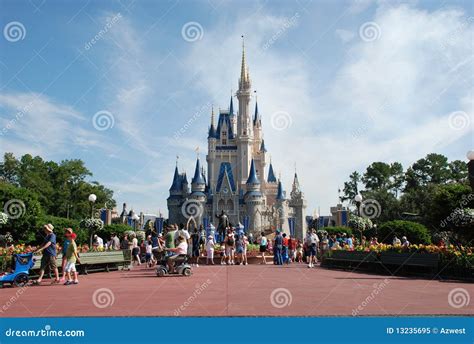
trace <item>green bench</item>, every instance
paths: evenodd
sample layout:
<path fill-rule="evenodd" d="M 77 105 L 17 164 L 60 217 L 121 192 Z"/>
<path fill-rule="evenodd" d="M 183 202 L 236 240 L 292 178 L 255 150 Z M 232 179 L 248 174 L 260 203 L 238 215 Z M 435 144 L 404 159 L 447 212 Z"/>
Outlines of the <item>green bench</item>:
<path fill-rule="evenodd" d="M 118 250 L 116 251 L 93 252 L 81 253 L 79 254 L 80 258 L 80 264 L 77 264 L 77 268 L 80 273 L 85 274 L 91 271 L 105 271 L 109 272 L 113 269 L 120 269 L 118 268 L 127 269 L 131 263 L 131 254 L 130 250 Z M 36 260 L 35 264 L 31 270 L 37 270 L 40 268 L 41 256 L 35 256 Z M 58 255 L 56 261 L 58 268 L 61 269 L 62 261 L 62 255 Z"/>

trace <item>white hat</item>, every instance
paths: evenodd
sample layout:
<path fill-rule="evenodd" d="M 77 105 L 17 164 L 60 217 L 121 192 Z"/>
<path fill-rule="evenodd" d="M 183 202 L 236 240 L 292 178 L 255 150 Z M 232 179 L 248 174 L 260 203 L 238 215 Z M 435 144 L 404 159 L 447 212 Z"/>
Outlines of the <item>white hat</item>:
<path fill-rule="evenodd" d="M 49 232 L 52 233 L 54 228 L 54 226 L 53 225 L 49 223 L 50 224 L 46 224 L 42 227 L 45 229 Z"/>

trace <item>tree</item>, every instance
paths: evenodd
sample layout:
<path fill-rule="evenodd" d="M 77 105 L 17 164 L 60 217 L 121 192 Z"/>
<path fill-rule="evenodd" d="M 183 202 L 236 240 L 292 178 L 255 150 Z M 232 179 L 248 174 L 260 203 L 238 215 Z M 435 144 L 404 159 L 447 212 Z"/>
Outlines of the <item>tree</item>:
<path fill-rule="evenodd" d="M 467 181 L 468 173 L 467 165 L 464 161 L 458 160 L 454 160 L 449 163 L 450 176 L 449 178 L 451 182 L 458 183 L 464 183 Z"/>
<path fill-rule="evenodd" d="M 390 221 L 383 224 L 378 228 L 379 238 L 382 242 L 391 244 L 395 235 L 399 238 L 406 236 L 410 243 L 415 244 L 427 244 L 431 243 L 431 238 L 427 228 L 421 224 L 415 222 L 398 220 L 396 221 Z"/>
<path fill-rule="evenodd" d="M 390 169 L 390 185 L 389 187 L 398 199 L 398 194 L 399 192 L 402 188 L 405 178 L 405 177 L 402 164 L 398 162 L 395 162 L 391 164 Z"/>
<path fill-rule="evenodd" d="M 8 217 L 7 223 L 2 226 L 2 234 L 9 232 L 13 235 L 14 241 L 27 242 L 35 241 L 37 232 L 39 232 L 37 220 L 42 213 L 41 206 L 35 193 L 23 188 L 19 188 L 4 182 L 0 182 L 0 203 L 4 211 Z"/>
<path fill-rule="evenodd" d="M 451 174 L 449 168 L 448 159 L 441 154 L 431 153 L 424 158 L 420 159 L 411 166 L 407 171 L 406 178 L 407 184 L 404 190 L 409 190 L 414 188 L 423 187 L 429 184 L 445 184 L 449 179 Z"/>
<path fill-rule="evenodd" d="M 5 153 L 3 162 L 0 163 L 0 180 L 3 180 L 9 183 L 14 185 L 18 185 L 18 175 L 19 163 L 14 156 L 13 153 Z"/>
<path fill-rule="evenodd" d="M 383 162 L 375 162 L 368 166 L 362 178 L 362 182 L 365 184 L 365 188 L 369 190 L 373 190 L 386 189 L 389 187 L 390 183 L 391 169 L 390 165 Z"/>
<path fill-rule="evenodd" d="M 344 183 L 343 194 L 344 192 L 343 196 L 340 197 L 340 201 L 343 202 L 348 200 L 352 203 L 354 201 L 354 197 L 359 193 L 358 184 L 359 184 L 361 180 L 361 176 L 357 171 L 353 171 L 349 177 L 349 181 Z"/>

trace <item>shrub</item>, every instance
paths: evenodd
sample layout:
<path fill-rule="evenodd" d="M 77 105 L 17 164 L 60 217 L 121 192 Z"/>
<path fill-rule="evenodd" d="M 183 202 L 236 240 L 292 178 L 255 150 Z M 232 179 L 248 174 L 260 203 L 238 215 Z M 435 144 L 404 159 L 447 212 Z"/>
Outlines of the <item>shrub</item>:
<path fill-rule="evenodd" d="M 108 241 L 108 240 L 111 236 L 112 233 L 116 233 L 118 237 L 122 237 L 123 233 L 127 231 L 131 230 L 131 227 L 127 225 L 123 224 L 112 224 L 110 225 L 106 225 L 100 230 L 95 233 L 105 240 L 103 242 Z"/>
<path fill-rule="evenodd" d="M 431 241 L 430 235 L 427 228 L 423 225 L 418 223 L 409 221 L 396 220 L 383 223 L 378 229 L 379 239 L 386 243 L 392 243 L 393 238 L 395 235 L 399 238 L 405 235 L 410 243 L 417 244 L 429 244 Z"/>
<path fill-rule="evenodd" d="M 340 226 L 335 226 L 333 227 L 325 227 L 321 229 L 325 230 L 328 234 L 328 235 L 332 235 L 345 233 L 348 235 L 354 234 L 351 228 L 350 227 Z"/>

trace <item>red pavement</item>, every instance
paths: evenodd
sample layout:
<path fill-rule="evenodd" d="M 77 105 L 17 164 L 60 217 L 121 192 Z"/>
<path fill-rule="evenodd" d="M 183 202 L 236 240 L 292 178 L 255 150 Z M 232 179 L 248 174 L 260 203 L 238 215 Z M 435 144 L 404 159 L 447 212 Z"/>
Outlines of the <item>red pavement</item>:
<path fill-rule="evenodd" d="M 474 300 L 460 308 L 453 308 L 448 302 L 448 293 L 455 288 L 464 288 L 474 299 L 474 285 L 460 282 L 442 282 L 435 280 L 385 276 L 323 269 L 319 267 L 310 270 L 304 265 L 293 265 L 281 267 L 270 265 L 250 265 L 246 266 L 202 266 L 194 268 L 192 277 L 173 276 L 161 278 L 156 277 L 154 270 L 141 267 L 128 271 L 90 274 L 86 276 L 80 276 L 80 284 L 68 287 L 61 285 L 50 286 L 47 279 L 42 286 L 30 286 L 22 289 L 5 287 L 0 290 L 0 317 L 106 316 L 327 316 L 351 315 L 359 308 L 357 315 L 474 315 Z"/>

